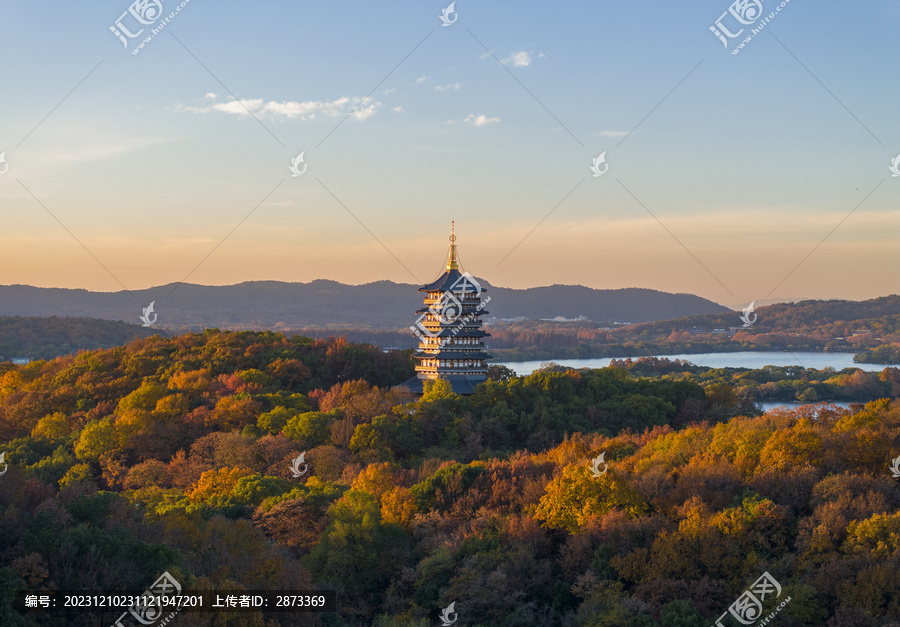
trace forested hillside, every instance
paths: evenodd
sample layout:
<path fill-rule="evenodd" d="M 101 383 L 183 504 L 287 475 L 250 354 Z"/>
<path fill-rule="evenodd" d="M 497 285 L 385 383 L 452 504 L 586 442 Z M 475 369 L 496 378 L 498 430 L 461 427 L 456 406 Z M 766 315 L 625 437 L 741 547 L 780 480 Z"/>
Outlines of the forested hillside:
<path fill-rule="evenodd" d="M 0 362 L 18 357 L 24 357 L 32 359 L 49 359 L 87 349 L 108 348 L 125 344 L 135 339 L 148 337 L 161 331 L 119 321 L 50 316 L 45 318 L 34 317 L 0 316 Z"/>
<path fill-rule="evenodd" d="M 749 318 L 753 323 L 745 328 L 739 312 L 690 316 L 611 328 L 588 322 L 519 321 L 491 324 L 491 347 L 495 355 L 503 360 L 607 357 L 758 350 L 858 352 L 860 362 L 892 364 L 900 362 L 900 296 L 892 295 L 864 301 L 806 301 L 757 306 Z"/>
<path fill-rule="evenodd" d="M 167 570 L 187 589 L 337 589 L 338 614 L 179 615 L 184 625 L 373 625 L 388 627 L 433 625 L 452 602 L 460 625 L 707 627 L 765 572 L 776 578 L 789 600 L 776 620 L 786 626 L 883 627 L 900 623 L 900 483 L 888 466 L 900 453 L 900 401 L 876 400 L 855 412 L 823 406 L 748 417 L 725 372 L 707 379 L 678 365 L 650 361 L 596 370 L 545 369 L 523 379 L 497 368 L 472 397 L 459 397 L 439 381 L 418 400 L 391 386 L 413 375 L 408 353 L 384 353 L 371 346 L 262 333 L 210 331 L 171 338 L 151 337 L 119 347 L 20 366 L 0 364 L 0 449 L 9 468 L 0 478 L 0 613 L 4 625 L 92 625 L 87 614 L 16 614 L 10 605 L 16 589 L 143 589 Z M 895 368 L 873 379 L 889 395 L 896 395 Z M 294 478 L 291 461 L 304 452 L 309 472 Z"/>

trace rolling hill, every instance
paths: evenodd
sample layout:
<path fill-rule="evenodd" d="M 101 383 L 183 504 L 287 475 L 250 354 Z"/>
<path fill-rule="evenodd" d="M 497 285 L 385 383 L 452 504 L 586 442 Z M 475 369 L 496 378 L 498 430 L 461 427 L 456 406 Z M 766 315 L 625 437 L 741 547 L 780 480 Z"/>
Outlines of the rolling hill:
<path fill-rule="evenodd" d="M 307 283 L 260 281 L 224 286 L 209 286 L 175 283 L 143 290 L 112 292 L 93 292 L 81 289 L 44 288 L 22 285 L 0 286 L 0 316 L 54 316 L 85 317 L 138 323 L 142 309 L 153 300 L 159 317 L 156 328 L 180 329 L 209 327 L 275 329 L 312 327 L 331 328 L 352 326 L 374 329 L 403 329 L 415 321 L 415 310 L 421 306 L 421 297 L 415 285 L 383 281 L 359 285 L 348 285 L 328 280 L 317 280 Z M 557 285 L 524 289 L 494 287 L 480 281 L 488 289 L 490 317 L 531 319 L 584 316 L 589 320 L 602 323 L 625 322 L 647 322 L 701 314 L 722 314 L 730 311 L 725 307 L 691 294 L 675 294 L 640 288 L 601 290 L 578 286 Z"/>

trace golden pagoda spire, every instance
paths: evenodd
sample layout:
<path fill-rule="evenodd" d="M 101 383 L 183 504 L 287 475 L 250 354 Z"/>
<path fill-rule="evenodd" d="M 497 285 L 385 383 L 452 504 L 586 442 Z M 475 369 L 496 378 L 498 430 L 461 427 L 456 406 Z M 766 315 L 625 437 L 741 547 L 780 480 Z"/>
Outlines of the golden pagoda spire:
<path fill-rule="evenodd" d="M 455 221 L 451 221 L 450 249 L 447 270 L 458 270 L 458 259 L 455 241 L 456 241 L 455 230 Z"/>

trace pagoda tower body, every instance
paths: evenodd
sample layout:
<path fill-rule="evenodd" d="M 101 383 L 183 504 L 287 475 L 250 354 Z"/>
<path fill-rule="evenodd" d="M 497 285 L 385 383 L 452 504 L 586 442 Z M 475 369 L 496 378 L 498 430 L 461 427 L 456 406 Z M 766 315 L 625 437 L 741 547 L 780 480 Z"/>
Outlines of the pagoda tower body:
<path fill-rule="evenodd" d="M 484 296 L 485 291 L 471 275 L 460 270 L 453 224 L 451 229 L 449 258 L 444 272 L 430 284 L 420 287 L 418 291 L 424 293 L 423 307 L 416 311 L 419 316 L 415 326 L 411 327 L 419 339 L 419 347 L 413 356 L 417 363 L 416 368 L 417 376 L 403 384 L 415 393 L 421 393 L 425 381 L 432 379 L 446 379 L 457 394 L 473 394 L 475 386 L 487 379 L 487 360 L 491 356 L 485 351 L 484 338 L 490 335 L 482 329 L 481 316 L 487 313 L 483 308 L 491 298 Z"/>

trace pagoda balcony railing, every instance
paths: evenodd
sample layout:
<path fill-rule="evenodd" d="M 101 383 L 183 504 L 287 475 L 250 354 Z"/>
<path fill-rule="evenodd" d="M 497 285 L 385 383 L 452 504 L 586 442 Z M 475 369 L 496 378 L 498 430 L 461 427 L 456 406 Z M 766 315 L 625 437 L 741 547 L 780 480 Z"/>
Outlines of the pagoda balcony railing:
<path fill-rule="evenodd" d="M 438 378 L 442 375 L 451 374 L 457 376 L 479 376 L 486 377 L 486 370 L 475 370 L 473 371 L 448 371 L 420 372 L 417 374 L 421 374 L 427 377 L 432 376 L 430 377 Z"/>
<path fill-rule="evenodd" d="M 442 324 L 449 327 L 464 326 L 468 327 L 481 326 L 481 321 L 473 318 L 460 321 L 468 315 L 466 314 L 453 317 L 442 317 L 432 314 L 426 314 L 422 322 L 437 324 Z"/>

